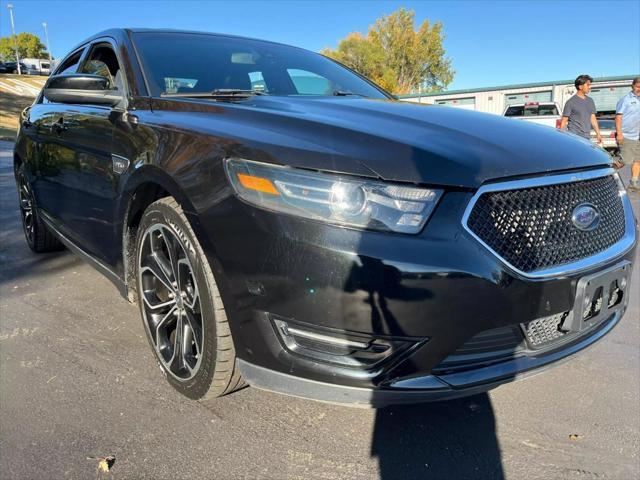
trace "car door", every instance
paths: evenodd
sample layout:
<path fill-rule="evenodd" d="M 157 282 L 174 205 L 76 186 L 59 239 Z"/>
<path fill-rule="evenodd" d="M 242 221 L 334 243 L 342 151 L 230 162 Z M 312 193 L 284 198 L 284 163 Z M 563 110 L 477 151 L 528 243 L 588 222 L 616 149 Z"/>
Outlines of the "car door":
<path fill-rule="evenodd" d="M 114 173 L 112 156 L 114 120 L 121 114 L 118 110 L 108 106 L 84 104 L 56 105 L 51 110 L 51 139 L 53 163 L 59 168 L 47 181 L 56 184 L 57 197 L 55 211 L 61 224 L 62 233 L 92 256 L 110 266 L 116 265 L 118 254 L 114 246 L 114 219 L 115 199 L 118 189 L 118 176 Z M 120 65 L 112 44 L 105 40 L 93 43 L 84 57 L 77 72 L 107 76 L 115 85 Z"/>
<path fill-rule="evenodd" d="M 29 120 L 32 124 L 29 129 L 37 140 L 36 151 L 33 156 L 35 160 L 35 173 L 32 183 L 36 204 L 41 211 L 57 224 L 61 223 L 61 216 L 63 207 L 60 201 L 61 195 L 61 185 L 59 180 L 66 172 L 70 159 L 74 154 L 62 141 L 54 125 L 54 117 L 58 120 L 69 106 L 50 102 L 41 94 L 29 111 Z M 83 47 L 68 56 L 56 71 L 57 75 L 75 73 L 85 52 Z"/>

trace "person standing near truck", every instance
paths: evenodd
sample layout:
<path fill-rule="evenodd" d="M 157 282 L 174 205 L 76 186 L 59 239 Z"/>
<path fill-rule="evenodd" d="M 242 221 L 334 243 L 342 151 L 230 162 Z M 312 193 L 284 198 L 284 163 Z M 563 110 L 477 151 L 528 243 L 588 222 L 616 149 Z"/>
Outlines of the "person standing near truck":
<path fill-rule="evenodd" d="M 601 144 L 602 140 L 597 120 L 595 115 L 596 111 L 595 103 L 588 95 L 591 89 L 591 84 L 593 80 L 589 75 L 581 75 L 576 78 L 574 83 L 577 93 L 568 100 L 564 107 L 560 128 L 568 130 L 569 132 L 590 140 L 590 132 L 592 127 L 596 133 L 597 142 Z"/>
<path fill-rule="evenodd" d="M 615 119 L 616 129 L 616 138 L 624 165 L 631 165 L 632 173 L 632 177 L 627 189 L 634 190 L 640 190 L 640 80 L 640 76 L 633 79 L 631 91 L 619 100 L 616 107 L 616 115 Z"/>

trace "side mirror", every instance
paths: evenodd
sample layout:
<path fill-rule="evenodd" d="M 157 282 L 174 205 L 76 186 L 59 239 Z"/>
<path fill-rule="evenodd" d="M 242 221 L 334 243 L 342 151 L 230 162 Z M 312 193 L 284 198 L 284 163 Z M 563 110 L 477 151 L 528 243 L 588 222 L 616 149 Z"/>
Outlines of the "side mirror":
<path fill-rule="evenodd" d="M 87 74 L 67 74 L 65 75 L 58 75 L 50 77 L 44 87 L 44 96 L 50 101 L 58 103 L 89 104 L 96 104 L 114 106 L 121 102 L 123 98 L 122 93 L 112 87 L 110 80 L 103 76 Z"/>

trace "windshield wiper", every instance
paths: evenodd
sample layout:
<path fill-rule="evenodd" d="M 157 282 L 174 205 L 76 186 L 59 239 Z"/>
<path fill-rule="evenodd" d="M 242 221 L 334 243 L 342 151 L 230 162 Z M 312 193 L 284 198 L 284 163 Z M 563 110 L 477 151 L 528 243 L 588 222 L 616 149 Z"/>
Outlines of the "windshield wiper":
<path fill-rule="evenodd" d="M 255 95 L 268 95 L 267 93 L 254 90 L 232 89 L 216 89 L 209 92 L 191 92 L 169 93 L 164 92 L 160 94 L 163 97 L 178 98 L 182 97 L 187 98 L 244 98 Z"/>
<path fill-rule="evenodd" d="M 367 96 L 362 94 L 350 92 L 351 91 L 334 90 L 333 93 L 334 96 L 359 96 L 364 98 L 368 98 Z"/>

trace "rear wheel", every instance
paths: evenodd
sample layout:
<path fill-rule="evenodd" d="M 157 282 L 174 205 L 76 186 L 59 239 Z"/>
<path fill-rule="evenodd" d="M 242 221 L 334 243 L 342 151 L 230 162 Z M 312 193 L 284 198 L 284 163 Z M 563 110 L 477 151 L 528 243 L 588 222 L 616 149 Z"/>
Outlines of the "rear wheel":
<path fill-rule="evenodd" d="M 137 276 L 139 304 L 146 333 L 160 367 L 171 385 L 181 393 L 191 398 L 205 401 L 227 394 L 244 385 L 239 373 L 235 367 L 235 351 L 220 294 L 207 259 L 181 208 L 174 199 L 169 197 L 159 200 L 148 207 L 141 220 L 136 240 Z"/>
<path fill-rule="evenodd" d="M 23 165 L 20 165 L 16 172 L 16 177 L 19 199 L 19 203 L 23 229 L 27 243 L 31 250 L 37 253 L 41 253 L 59 250 L 64 247 L 56 236 L 52 233 L 42 221 L 38 213 L 31 188 L 26 178 Z"/>

